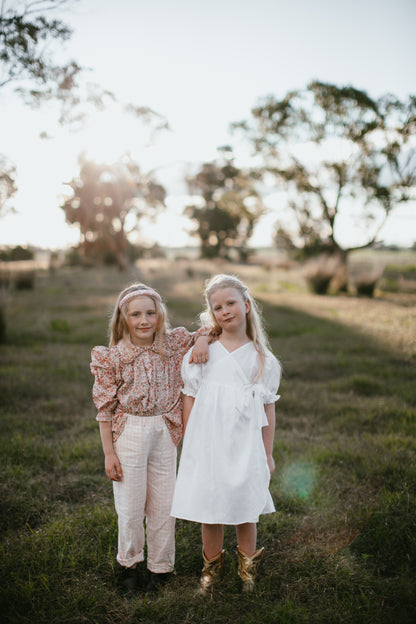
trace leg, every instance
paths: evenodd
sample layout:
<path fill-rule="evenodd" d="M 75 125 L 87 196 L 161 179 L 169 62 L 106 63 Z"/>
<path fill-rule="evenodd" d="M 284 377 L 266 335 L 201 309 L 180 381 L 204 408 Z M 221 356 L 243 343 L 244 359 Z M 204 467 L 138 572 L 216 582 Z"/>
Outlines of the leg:
<path fill-rule="evenodd" d="M 222 550 L 223 544 L 223 536 L 224 538 L 223 526 L 219 524 L 202 524 L 201 531 L 202 529 L 202 534 L 203 548 L 205 555 L 209 560 L 216 556 Z"/>
<path fill-rule="evenodd" d="M 152 445 L 149 455 L 147 481 L 146 520 L 148 555 L 147 566 L 150 571 L 157 574 L 165 574 L 173 571 L 175 556 L 175 519 L 170 515 L 176 476 L 176 448 L 161 415 L 147 419 L 152 430 Z"/>
<path fill-rule="evenodd" d="M 257 574 L 260 563 L 264 554 L 264 547 L 256 551 L 256 543 L 257 527 L 255 523 L 245 523 L 236 527 L 238 542 L 237 550 L 238 558 L 238 573 L 243 582 L 243 591 L 253 591 L 255 586 L 254 582 Z"/>
<path fill-rule="evenodd" d="M 236 530 L 237 542 L 242 551 L 249 556 L 253 555 L 256 550 L 257 532 L 257 527 L 256 523 L 245 523 L 236 526 Z"/>
<path fill-rule="evenodd" d="M 219 524 L 202 524 L 202 533 L 203 547 L 202 552 L 204 565 L 201 576 L 197 594 L 204 596 L 211 592 L 216 579 L 220 572 L 222 565 L 225 551 L 222 549 L 223 541 L 223 526 Z"/>
<path fill-rule="evenodd" d="M 141 419 L 131 417 L 126 424 L 125 429 L 116 443 L 115 448 L 123 469 L 123 479 L 119 482 L 113 482 L 115 506 L 118 517 L 118 548 L 117 561 L 123 566 L 132 567 L 144 559 L 143 551 L 145 539 L 143 523 L 146 494 L 147 454 L 145 433 L 140 426 Z"/>

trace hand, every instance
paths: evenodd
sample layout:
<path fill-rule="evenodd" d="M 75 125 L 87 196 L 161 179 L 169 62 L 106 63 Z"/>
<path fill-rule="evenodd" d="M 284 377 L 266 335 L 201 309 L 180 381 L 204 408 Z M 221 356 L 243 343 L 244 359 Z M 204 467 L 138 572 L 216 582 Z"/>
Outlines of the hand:
<path fill-rule="evenodd" d="M 203 364 L 207 362 L 209 357 L 208 336 L 201 336 L 197 338 L 197 339 L 190 356 L 189 363 Z"/>
<path fill-rule="evenodd" d="M 105 455 L 105 470 L 106 476 L 110 479 L 114 481 L 121 481 L 122 477 L 122 470 L 121 465 L 117 456 L 114 452 L 113 454 Z"/>
<path fill-rule="evenodd" d="M 208 335 L 208 344 L 212 344 L 214 342 L 219 339 L 220 333 L 217 333 L 217 331 L 213 330 L 212 329 Z"/>
<path fill-rule="evenodd" d="M 267 455 L 267 461 L 271 477 L 275 470 L 275 463 L 272 455 Z"/>

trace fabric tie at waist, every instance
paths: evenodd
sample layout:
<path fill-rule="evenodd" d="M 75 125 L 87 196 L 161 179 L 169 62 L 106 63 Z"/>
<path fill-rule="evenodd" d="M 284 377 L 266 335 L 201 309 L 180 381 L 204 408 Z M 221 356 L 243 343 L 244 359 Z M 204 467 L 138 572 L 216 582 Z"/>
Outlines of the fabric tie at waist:
<path fill-rule="evenodd" d="M 254 419 L 256 429 L 257 428 L 261 428 L 268 425 L 267 417 L 265 412 L 263 399 L 265 394 L 265 390 L 263 384 L 252 384 L 244 387 L 244 389 L 241 397 L 241 401 L 237 409 L 243 418 Z"/>

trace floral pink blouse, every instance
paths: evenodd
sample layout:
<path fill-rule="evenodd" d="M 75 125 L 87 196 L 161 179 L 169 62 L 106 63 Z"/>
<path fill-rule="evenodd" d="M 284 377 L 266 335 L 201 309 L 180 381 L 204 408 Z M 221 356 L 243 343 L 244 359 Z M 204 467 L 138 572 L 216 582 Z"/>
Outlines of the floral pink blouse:
<path fill-rule="evenodd" d="M 91 360 L 91 371 L 95 378 L 93 389 L 93 400 L 98 412 L 96 419 L 100 421 L 112 421 L 113 442 L 122 434 L 128 415 L 143 417 L 162 415 L 171 435 L 173 441 L 177 446 L 182 436 L 182 388 L 181 367 L 183 356 L 194 343 L 197 337 L 209 333 L 203 329 L 193 333 L 180 326 L 167 334 L 163 346 L 165 357 L 161 357 L 154 345 L 143 347 L 121 342 L 112 347 L 97 346 L 92 349 Z"/>

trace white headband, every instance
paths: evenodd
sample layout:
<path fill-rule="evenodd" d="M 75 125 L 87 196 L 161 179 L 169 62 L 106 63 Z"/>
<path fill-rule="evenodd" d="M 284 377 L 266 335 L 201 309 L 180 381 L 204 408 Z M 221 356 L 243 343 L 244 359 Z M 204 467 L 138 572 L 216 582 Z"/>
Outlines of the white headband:
<path fill-rule="evenodd" d="M 121 300 L 119 304 L 119 311 L 127 303 L 132 299 L 138 296 L 149 296 L 153 297 L 160 302 L 162 301 L 161 297 L 157 292 L 152 289 L 148 288 L 138 288 L 138 289 L 128 292 Z"/>

